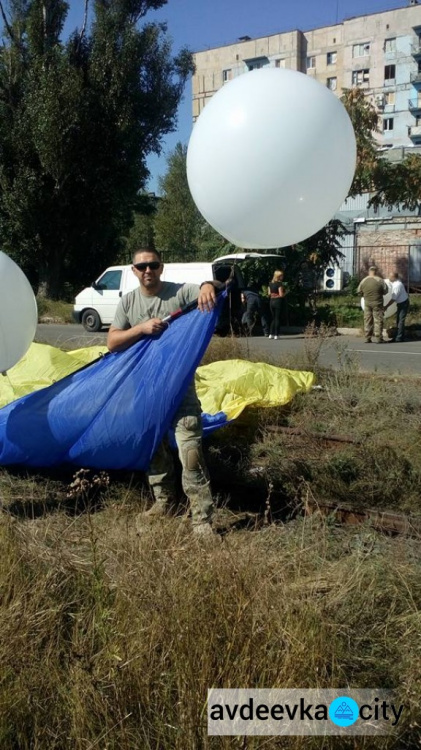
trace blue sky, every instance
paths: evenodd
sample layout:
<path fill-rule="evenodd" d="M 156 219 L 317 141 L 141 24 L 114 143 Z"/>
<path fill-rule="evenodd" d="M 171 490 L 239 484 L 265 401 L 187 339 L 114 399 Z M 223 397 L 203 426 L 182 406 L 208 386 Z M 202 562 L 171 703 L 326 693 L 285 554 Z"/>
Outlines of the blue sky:
<path fill-rule="evenodd" d="M 235 42 L 239 36 L 248 35 L 253 38 L 298 28 L 304 30 L 334 24 L 352 16 L 358 16 L 406 6 L 407 2 L 391 0 L 252 0 L 170 0 L 163 8 L 147 15 L 146 20 L 166 21 L 168 25 L 168 35 L 172 40 L 174 53 L 186 45 L 193 52 Z M 191 103 L 191 87 L 189 82 L 186 87 L 183 100 L 179 106 L 177 130 L 165 138 L 161 156 L 151 155 L 148 160 L 148 166 L 151 173 L 148 189 L 159 193 L 158 178 L 166 173 L 166 157 L 174 148 L 178 141 L 188 144 L 192 126 Z M 81 26 L 83 20 L 84 0 L 69 0 L 70 6 L 67 28 L 72 29 Z"/>

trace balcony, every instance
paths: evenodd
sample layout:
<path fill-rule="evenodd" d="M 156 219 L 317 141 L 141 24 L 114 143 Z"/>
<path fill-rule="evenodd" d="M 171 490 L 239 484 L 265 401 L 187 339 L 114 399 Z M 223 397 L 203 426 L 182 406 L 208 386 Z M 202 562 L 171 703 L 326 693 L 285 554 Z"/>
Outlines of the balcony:
<path fill-rule="evenodd" d="M 408 100 L 408 109 L 412 112 L 414 112 L 421 111 L 421 99 L 416 99 L 414 100 Z"/>
<path fill-rule="evenodd" d="M 410 74 L 410 79 L 411 83 L 417 84 L 421 84 L 421 71 L 418 71 Z"/>
<path fill-rule="evenodd" d="M 417 126 L 412 126 L 408 128 L 408 136 L 410 137 L 413 142 L 420 143 L 421 141 L 421 125 L 415 125 Z"/>

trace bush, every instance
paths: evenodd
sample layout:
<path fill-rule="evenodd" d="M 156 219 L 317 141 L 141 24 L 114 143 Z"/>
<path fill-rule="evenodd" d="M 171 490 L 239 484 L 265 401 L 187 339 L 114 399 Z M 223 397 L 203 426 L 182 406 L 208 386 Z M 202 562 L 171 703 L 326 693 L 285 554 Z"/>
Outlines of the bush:
<path fill-rule="evenodd" d="M 51 318 L 53 322 L 62 323 L 69 323 L 74 322 L 72 317 L 73 305 L 63 301 L 54 301 L 42 296 L 37 296 L 38 316 L 39 321 L 43 318 Z"/>

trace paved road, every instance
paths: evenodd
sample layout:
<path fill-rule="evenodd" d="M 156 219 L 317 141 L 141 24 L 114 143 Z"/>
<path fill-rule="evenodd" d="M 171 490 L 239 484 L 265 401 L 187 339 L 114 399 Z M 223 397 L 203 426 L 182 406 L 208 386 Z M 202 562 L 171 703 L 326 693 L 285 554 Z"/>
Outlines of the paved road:
<path fill-rule="evenodd" d="M 399 344 L 390 343 L 381 345 L 365 344 L 362 337 L 343 335 L 325 339 L 320 351 L 318 361 L 320 365 L 337 369 L 348 359 L 359 366 L 360 371 L 392 375 L 399 374 L 421 377 L 421 340 L 410 341 Z M 303 334 L 283 336 L 277 341 L 259 337 L 248 339 L 238 339 L 246 355 L 248 350 L 254 353 L 261 352 L 266 355 L 270 354 L 274 361 L 282 365 L 282 360 L 291 362 L 290 366 L 294 366 L 294 359 L 311 361 L 318 346 L 314 339 L 308 339 Z M 102 345 L 106 340 L 106 332 L 92 334 L 85 331 L 81 325 L 67 325 L 39 324 L 35 341 L 69 349 L 73 349 L 93 345 Z"/>

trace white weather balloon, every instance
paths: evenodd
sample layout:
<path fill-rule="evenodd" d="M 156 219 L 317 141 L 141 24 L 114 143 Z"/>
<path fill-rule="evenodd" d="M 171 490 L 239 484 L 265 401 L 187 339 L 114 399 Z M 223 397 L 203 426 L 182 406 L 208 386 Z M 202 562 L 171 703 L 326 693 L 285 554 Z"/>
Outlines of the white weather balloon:
<path fill-rule="evenodd" d="M 8 256 L 0 251 L 0 372 L 5 372 L 15 365 L 27 351 L 34 338 L 37 324 L 37 305 L 31 286 L 25 275 L 16 263 Z"/>
<path fill-rule="evenodd" d="M 356 143 L 352 124 L 342 103 L 329 89 L 303 73 L 284 69 L 264 68 L 241 75 L 224 85 L 212 98 L 203 110 L 194 126 L 188 147 L 187 162 L 187 176 L 192 197 L 203 216 L 220 234 L 239 247 L 261 249 L 287 246 L 303 240 L 320 230 L 333 216 L 347 195 L 354 175 L 356 160 Z"/>
<path fill-rule="evenodd" d="M 388 287 L 388 291 L 383 297 L 383 303 L 385 307 L 392 298 L 392 282 L 388 279 L 384 280 Z M 397 308 L 396 302 L 393 302 L 386 310 L 384 313 L 384 317 L 386 318 L 396 314 Z M 364 311 L 365 305 L 364 298 L 361 296 L 361 307 Z"/>

